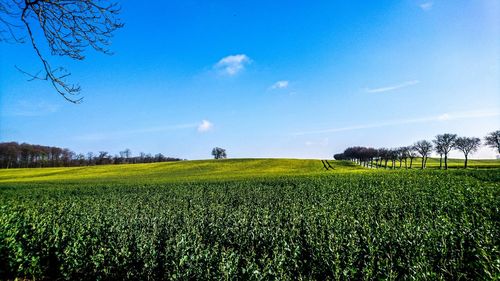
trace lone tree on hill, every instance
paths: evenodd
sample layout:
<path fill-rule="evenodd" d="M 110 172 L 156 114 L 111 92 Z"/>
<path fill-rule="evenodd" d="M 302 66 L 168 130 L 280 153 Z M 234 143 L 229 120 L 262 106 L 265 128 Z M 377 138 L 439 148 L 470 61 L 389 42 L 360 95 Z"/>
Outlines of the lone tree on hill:
<path fill-rule="evenodd" d="M 485 137 L 485 144 L 497 150 L 500 155 L 500 130 L 498 130 L 493 132 L 492 132 Z"/>
<path fill-rule="evenodd" d="M 479 138 L 471 137 L 460 137 L 456 139 L 455 143 L 455 147 L 463 152 L 465 157 L 464 166 L 464 168 L 467 168 L 468 157 L 469 153 L 473 153 L 473 152 L 477 151 L 481 143 L 480 139 Z"/>
<path fill-rule="evenodd" d="M 53 68 L 47 60 L 40 47 L 42 41 L 47 46 L 51 54 L 78 60 L 84 60 L 83 51 L 90 46 L 95 50 L 110 55 L 108 48 L 113 32 L 124 25 L 116 17 L 120 10 L 116 3 L 103 0 L 0 0 L 0 42 L 15 43 L 23 43 L 27 41 L 31 44 L 43 67 L 41 71 L 35 74 L 31 74 L 18 68 L 22 72 L 30 77 L 30 80 L 47 80 L 59 94 L 68 101 L 74 103 L 80 103 L 83 99 L 77 97 L 81 89 L 79 85 L 67 83 L 66 78 L 72 74 L 62 67 Z"/>
<path fill-rule="evenodd" d="M 421 155 L 422 159 L 422 164 L 421 169 L 424 169 L 426 166 L 427 159 L 430 154 L 432 150 L 432 143 L 426 140 L 421 140 L 423 141 L 418 141 L 414 146 L 416 151 Z"/>
<path fill-rule="evenodd" d="M 441 149 L 444 156 L 445 168 L 445 170 L 448 169 L 448 162 L 447 164 L 448 157 L 448 153 L 454 148 L 455 144 L 455 140 L 457 139 L 457 135 L 455 134 L 444 134 L 440 135 L 437 135 L 435 140 L 434 141 L 435 145 Z"/>
<path fill-rule="evenodd" d="M 222 148 L 216 147 L 214 148 L 213 149 L 211 154 L 214 156 L 214 159 L 223 159 L 227 158 L 226 150 Z"/>

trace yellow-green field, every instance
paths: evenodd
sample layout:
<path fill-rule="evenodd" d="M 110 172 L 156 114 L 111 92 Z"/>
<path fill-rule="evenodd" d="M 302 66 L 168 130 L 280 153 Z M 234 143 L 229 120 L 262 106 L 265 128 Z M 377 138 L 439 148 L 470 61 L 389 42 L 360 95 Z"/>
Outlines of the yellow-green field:
<path fill-rule="evenodd" d="M 327 173 L 366 172 L 374 170 L 364 168 L 349 161 L 329 161 L 335 169 L 333 170 L 325 171 L 320 160 L 314 159 L 228 159 L 224 160 L 202 160 L 140 164 L 107 165 L 95 166 L 48 168 L 13 169 L 0 169 L 0 183 L 27 182 L 92 182 L 96 183 L 115 182 L 142 182 L 146 183 L 192 181 L 237 180 L 274 177 L 291 176 L 322 175 Z M 469 160 L 469 168 L 500 168 L 500 160 Z M 463 159 L 449 159 L 449 168 L 463 168 Z M 430 158 L 427 163 L 427 168 L 434 168 L 439 167 L 439 159 Z M 413 164 L 413 168 L 420 168 L 420 159 L 416 159 Z"/>
<path fill-rule="evenodd" d="M 244 179 L 254 178 L 324 174 L 325 172 L 320 160 L 278 159 L 228 159 L 226 160 L 205 160 L 170 162 L 141 164 L 110 165 L 77 167 L 45 168 L 16 169 L 0 170 L 0 183 L 19 182 L 48 182 L 59 181 L 70 182 L 74 181 L 105 182 L 116 182 L 143 181 L 148 183 L 159 182 L 192 181 Z M 346 172 L 365 171 L 367 170 L 351 162 L 345 161 L 329 161 L 336 170 L 329 172 Z"/>
<path fill-rule="evenodd" d="M 500 159 L 468 159 L 468 168 L 500 168 Z M 448 168 L 464 168 L 464 159 L 448 159 Z M 439 168 L 440 158 L 428 158 L 426 166 L 428 168 Z M 421 158 L 417 158 L 413 160 L 413 168 L 421 168 Z M 387 162 L 389 168 L 391 165 L 391 161 Z M 410 161 L 407 159 L 407 165 L 410 166 Z M 399 161 L 396 162 L 396 167 L 399 167 Z M 404 168 L 405 164 L 403 160 L 402 167 Z M 444 168 L 444 158 L 442 164 Z"/>

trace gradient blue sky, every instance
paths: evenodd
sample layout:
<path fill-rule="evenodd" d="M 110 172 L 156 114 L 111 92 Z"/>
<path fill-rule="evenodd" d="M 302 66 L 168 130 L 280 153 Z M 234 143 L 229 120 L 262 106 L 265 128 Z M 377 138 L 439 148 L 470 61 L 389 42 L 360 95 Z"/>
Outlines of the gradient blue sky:
<path fill-rule="evenodd" d="M 111 48 L 115 54 L 108 56 L 89 50 L 83 62 L 56 57 L 49 58 L 54 66 L 64 66 L 73 72 L 70 80 L 81 84 L 84 103 L 76 105 L 66 102 L 45 82 L 27 82 L 26 77 L 15 69 L 15 65 L 33 72 L 42 68 L 29 45 L 0 44 L 0 141 L 15 141 L 66 147 L 78 152 L 106 150 L 114 154 L 129 147 L 136 156 L 139 152 L 156 153 L 191 159 L 210 158 L 211 147 L 219 146 L 227 149 L 229 157 L 275 157 L 328 158 L 350 145 L 393 147 L 410 144 L 421 139 L 432 139 L 436 134 L 448 132 L 479 137 L 500 128 L 500 2 L 495 0 L 458 1 L 236 1 L 121 1 L 124 27 L 115 34 Z M 473 158 L 495 157 L 494 150 L 483 148 Z"/>

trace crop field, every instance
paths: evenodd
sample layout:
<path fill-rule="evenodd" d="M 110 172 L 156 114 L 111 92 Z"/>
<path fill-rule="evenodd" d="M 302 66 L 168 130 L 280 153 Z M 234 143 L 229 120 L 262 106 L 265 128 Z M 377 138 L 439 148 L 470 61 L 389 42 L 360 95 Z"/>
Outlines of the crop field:
<path fill-rule="evenodd" d="M 319 160 L 279 159 L 226 159 L 224 160 L 205 160 L 139 164 L 110 165 L 75 167 L 68 168 L 16 169 L 0 170 L 0 183 L 38 182 L 79 183 L 95 182 L 100 183 L 106 182 L 125 183 L 135 182 L 139 184 L 157 182 L 211 181 L 228 180 L 238 180 L 287 176 L 294 175 L 324 175 L 324 168 Z M 331 161 L 336 173 L 343 172 L 367 172 L 363 168 L 349 161 Z"/>
<path fill-rule="evenodd" d="M 319 160 L 260 160 L 193 161 L 169 163 L 67 168 L 17 169 L 0 171 L 0 279 L 97 280 L 399 280 L 493 280 L 500 278 L 500 169 L 410 170 L 396 170 L 364 169 L 349 162 L 332 161 L 335 170 L 324 171 Z"/>

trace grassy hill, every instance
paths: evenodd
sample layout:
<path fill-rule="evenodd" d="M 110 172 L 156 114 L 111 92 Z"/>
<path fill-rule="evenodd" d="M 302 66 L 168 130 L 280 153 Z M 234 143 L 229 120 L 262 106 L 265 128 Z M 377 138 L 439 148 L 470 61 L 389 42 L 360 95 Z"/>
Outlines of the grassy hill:
<path fill-rule="evenodd" d="M 187 181 L 202 181 L 231 180 L 288 176 L 315 175 L 322 175 L 326 174 L 321 161 L 314 159 L 228 159 L 224 160 L 201 160 L 157 163 L 89 166 L 79 167 L 6 169 L 0 170 L 0 183 L 29 182 L 91 182 L 99 183 L 112 182 L 153 183 Z M 381 171 L 380 169 L 367 169 L 348 161 L 329 161 L 335 169 L 327 173 L 335 173 Z M 500 168 L 500 160 L 469 160 L 469 168 Z M 449 168 L 463 168 L 463 159 L 449 159 Z M 430 158 L 426 166 L 430 169 L 439 167 L 439 159 Z M 413 164 L 414 168 L 420 168 L 420 159 L 416 159 Z"/>
<path fill-rule="evenodd" d="M 0 183 L 15 182 L 75 182 L 79 181 L 94 182 L 137 182 L 141 181 L 154 182 L 163 182 L 201 180 L 220 180 L 286 176 L 291 175 L 312 175 L 325 173 L 321 161 L 317 160 L 285 159 L 228 159 L 224 160 L 204 160 L 138 164 L 110 165 L 77 167 L 47 168 L 13 169 L 0 170 Z M 367 170 L 348 161 L 330 161 L 336 172 L 366 171 Z"/>

